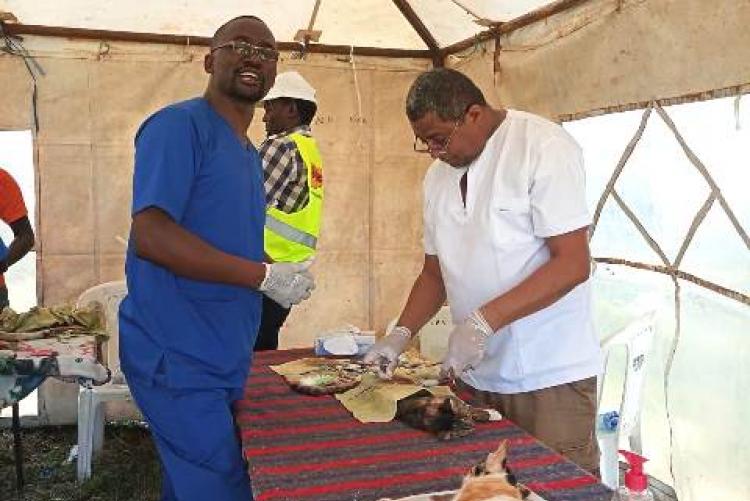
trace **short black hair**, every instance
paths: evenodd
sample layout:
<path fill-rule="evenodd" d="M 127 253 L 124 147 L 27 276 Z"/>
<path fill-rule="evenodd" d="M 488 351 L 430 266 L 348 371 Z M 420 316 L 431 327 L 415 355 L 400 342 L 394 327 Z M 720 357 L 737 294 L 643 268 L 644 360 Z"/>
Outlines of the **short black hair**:
<path fill-rule="evenodd" d="M 297 109 L 300 119 L 301 123 L 305 125 L 310 125 L 315 115 L 317 110 L 317 106 L 314 102 L 306 100 L 300 99 L 294 99 L 295 105 Z"/>
<path fill-rule="evenodd" d="M 301 125 L 310 125 L 317 111 L 317 106 L 314 102 L 302 99 L 287 97 L 279 97 L 272 100 L 274 101 L 278 101 L 285 104 L 285 105 L 294 104 Z"/>
<path fill-rule="evenodd" d="M 242 15 L 231 19 L 226 22 L 219 27 L 215 32 L 212 37 L 211 42 L 211 47 L 215 47 L 226 30 L 228 26 L 236 21 L 245 19 L 258 21 L 265 25 L 266 24 L 263 20 L 256 16 L 252 15 Z"/>
<path fill-rule="evenodd" d="M 422 118 L 428 113 L 432 112 L 445 121 L 460 120 L 470 106 L 475 104 L 486 106 L 486 101 L 481 91 L 474 82 L 461 72 L 446 68 L 435 68 L 420 74 L 410 87 L 406 101 L 406 113 L 410 121 L 414 122 Z"/>

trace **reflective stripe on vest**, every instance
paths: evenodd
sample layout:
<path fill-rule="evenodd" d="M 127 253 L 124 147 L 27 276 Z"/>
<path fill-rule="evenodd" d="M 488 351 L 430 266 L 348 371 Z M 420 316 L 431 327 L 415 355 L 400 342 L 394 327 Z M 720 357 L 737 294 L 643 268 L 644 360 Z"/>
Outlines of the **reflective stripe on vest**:
<path fill-rule="evenodd" d="M 274 261 L 301 262 L 311 258 L 314 254 L 319 234 L 322 215 L 323 191 L 323 172 L 321 158 L 315 140 L 311 137 L 296 132 L 287 136 L 294 142 L 307 170 L 307 186 L 309 195 L 307 204 L 296 212 L 286 213 L 274 207 L 268 207 L 266 214 L 266 222 L 264 230 L 264 246 L 266 254 Z"/>
<path fill-rule="evenodd" d="M 317 238 L 294 227 L 276 219 L 267 214 L 265 222 L 265 227 L 287 240 L 301 244 L 312 249 L 315 249 L 317 244 Z"/>

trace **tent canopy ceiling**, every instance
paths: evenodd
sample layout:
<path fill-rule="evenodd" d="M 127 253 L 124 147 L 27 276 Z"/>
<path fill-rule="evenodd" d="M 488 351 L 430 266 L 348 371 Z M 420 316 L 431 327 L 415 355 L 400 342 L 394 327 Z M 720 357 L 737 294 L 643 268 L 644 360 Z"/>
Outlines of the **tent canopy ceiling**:
<path fill-rule="evenodd" d="M 144 33 L 171 34 L 210 37 L 215 29 L 225 21 L 239 15 L 252 14 L 266 20 L 279 42 L 292 42 L 299 30 L 308 29 L 317 0 L 155 0 L 139 3 L 137 8 L 127 7 L 119 0 L 47 0 L 30 2 L 26 0 L 0 0 L 0 11 L 12 12 L 21 24 Z M 402 49 L 427 49 L 426 44 L 396 4 L 400 3 L 413 11 L 440 48 L 446 47 L 476 35 L 488 28 L 477 20 L 499 23 L 508 22 L 535 10 L 556 2 L 549 0 L 407 0 L 400 2 L 389 0 L 321 0 L 312 29 L 322 31 L 319 41 L 320 44 Z"/>

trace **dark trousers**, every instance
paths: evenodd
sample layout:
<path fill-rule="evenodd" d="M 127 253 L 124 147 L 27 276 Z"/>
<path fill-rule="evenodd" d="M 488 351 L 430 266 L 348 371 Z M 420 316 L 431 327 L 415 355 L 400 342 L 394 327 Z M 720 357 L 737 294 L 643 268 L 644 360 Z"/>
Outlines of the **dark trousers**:
<path fill-rule="evenodd" d="M 271 299 L 263 295 L 261 321 L 258 334 L 254 348 L 254 351 L 274 350 L 278 348 L 278 343 L 279 331 L 291 310 L 283 307 Z"/>
<path fill-rule="evenodd" d="M 0 312 L 4 308 L 8 306 L 9 306 L 8 293 L 8 289 L 4 286 L 0 286 Z"/>

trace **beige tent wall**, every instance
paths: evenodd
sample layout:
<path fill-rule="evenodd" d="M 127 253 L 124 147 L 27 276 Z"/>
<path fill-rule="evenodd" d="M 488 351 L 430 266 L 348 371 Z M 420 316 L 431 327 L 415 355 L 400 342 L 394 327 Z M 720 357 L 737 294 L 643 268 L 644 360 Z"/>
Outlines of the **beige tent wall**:
<path fill-rule="evenodd" d="M 47 72 L 39 81 L 37 150 L 39 297 L 45 305 L 73 300 L 84 289 L 99 282 L 122 278 L 124 249 L 118 238 L 128 235 L 132 160 L 132 139 L 137 126 L 149 113 L 170 102 L 199 94 L 207 81 L 201 65 L 203 48 L 129 43 L 106 43 L 28 36 L 24 42 Z M 287 54 L 280 67 L 300 70 L 320 92 L 320 111 L 314 127 L 325 160 L 326 204 L 320 250 L 314 270 L 319 286 L 312 299 L 294 310 L 282 335 L 282 346 L 309 345 L 316 332 L 350 323 L 366 328 L 381 328 L 397 313 L 421 264 L 421 178 L 430 160 L 411 152 L 412 133 L 403 115 L 403 99 L 410 83 L 429 61 L 368 58 L 310 55 L 303 61 Z M 739 92 L 750 83 L 750 6 L 749 2 L 685 0 L 591 0 L 572 10 L 501 37 L 499 58 L 496 62 L 494 40 L 449 57 L 446 64 L 468 73 L 483 88 L 489 101 L 561 119 L 640 105 L 652 99 L 672 98 L 714 91 Z M 0 54 L 0 129 L 30 129 L 31 83 L 20 59 Z M 43 398 L 42 418 L 48 422 L 71 422 L 75 413 L 74 386 L 48 383 L 44 392 L 71 398 Z M 261 112 L 250 130 L 254 140 L 262 138 Z"/>
<path fill-rule="evenodd" d="M 206 48 L 128 43 L 104 43 L 29 36 L 24 43 L 47 73 L 38 79 L 39 131 L 35 141 L 38 188 L 38 278 L 40 302 L 50 304 L 73 301 L 82 291 L 96 283 L 123 278 L 124 246 L 119 239 L 128 238 L 134 132 L 148 114 L 171 102 L 199 95 L 207 82 L 201 61 Z M 293 55 L 284 55 L 279 70 L 296 68 L 318 89 L 319 113 L 313 127 L 324 158 L 326 205 L 319 251 L 313 270 L 318 280 L 313 298 L 294 310 L 282 334 L 282 346 L 310 346 L 315 333 L 349 323 L 365 328 L 382 328 L 391 317 L 396 315 L 421 264 L 421 179 L 430 160 L 412 152 L 413 137 L 402 109 L 407 88 L 418 73 L 429 66 L 429 61 L 357 57 L 353 63 L 344 56 L 310 55 L 303 61 Z M 0 54 L 0 129 L 31 129 L 31 80 L 21 60 Z M 50 423 L 74 422 L 77 388 L 50 380 L 42 389 L 40 421 Z M 257 144 L 264 134 L 260 109 L 249 132 Z"/>
<path fill-rule="evenodd" d="M 496 72 L 495 61 L 495 41 L 488 41 L 476 45 L 462 52 L 447 56 L 445 63 L 446 67 L 460 71 L 469 77 L 482 91 L 488 103 L 493 106 L 508 106 L 508 102 L 501 102 L 497 91 L 497 87 L 502 75 Z"/>
<path fill-rule="evenodd" d="M 718 95 L 749 91 L 750 78 L 750 2 L 733 0 L 706 1 L 702 0 L 591 0 L 576 8 L 502 36 L 497 90 L 501 100 L 511 106 L 558 119 L 568 119 L 589 114 L 640 107 L 650 100 L 688 97 L 695 99 Z"/>

